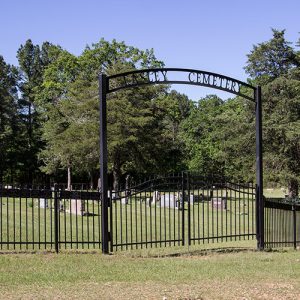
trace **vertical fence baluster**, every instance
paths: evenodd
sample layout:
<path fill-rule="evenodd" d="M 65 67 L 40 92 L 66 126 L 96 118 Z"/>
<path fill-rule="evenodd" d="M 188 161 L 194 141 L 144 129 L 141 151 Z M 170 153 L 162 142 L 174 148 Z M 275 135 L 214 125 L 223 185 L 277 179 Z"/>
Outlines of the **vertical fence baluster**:
<path fill-rule="evenodd" d="M 182 184 L 181 182 L 182 188 L 182 195 L 180 200 L 181 204 L 182 218 L 182 226 L 181 231 L 182 241 L 182 245 L 185 245 L 185 208 L 184 203 L 185 185 L 185 174 L 186 173 L 182 172 Z"/>
<path fill-rule="evenodd" d="M 54 215 L 55 239 L 55 252 L 58 253 L 59 251 L 59 205 L 58 190 L 58 186 L 59 185 L 55 184 L 54 189 Z"/>
<path fill-rule="evenodd" d="M 294 204 L 292 208 L 293 216 L 293 243 L 295 251 L 297 248 L 297 227 L 296 220 L 297 222 L 296 216 L 297 218 L 296 211 L 296 207 Z"/>

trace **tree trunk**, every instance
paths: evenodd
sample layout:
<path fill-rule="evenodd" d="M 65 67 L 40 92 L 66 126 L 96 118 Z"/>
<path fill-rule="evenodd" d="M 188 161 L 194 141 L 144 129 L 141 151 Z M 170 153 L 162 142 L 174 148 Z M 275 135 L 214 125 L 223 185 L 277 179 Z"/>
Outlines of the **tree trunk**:
<path fill-rule="evenodd" d="M 294 198 L 298 197 L 299 189 L 298 181 L 294 179 L 291 179 L 288 185 L 288 194 L 290 198 Z"/>
<path fill-rule="evenodd" d="M 72 167 L 68 166 L 67 171 L 68 175 L 67 180 L 67 190 L 71 191 L 71 168 Z"/>
<path fill-rule="evenodd" d="M 113 188 L 116 193 L 120 190 L 120 186 L 121 172 L 120 167 L 116 164 L 114 164 L 113 167 Z"/>
<path fill-rule="evenodd" d="M 93 180 L 93 171 L 89 171 L 88 174 L 89 174 L 90 184 L 90 189 L 93 190 L 94 183 Z"/>
<path fill-rule="evenodd" d="M 32 163 L 33 165 L 32 152 L 33 139 L 32 134 L 32 107 L 31 100 L 29 100 L 28 103 L 28 150 L 30 154 L 28 170 L 28 183 L 33 184 L 33 168 Z"/>

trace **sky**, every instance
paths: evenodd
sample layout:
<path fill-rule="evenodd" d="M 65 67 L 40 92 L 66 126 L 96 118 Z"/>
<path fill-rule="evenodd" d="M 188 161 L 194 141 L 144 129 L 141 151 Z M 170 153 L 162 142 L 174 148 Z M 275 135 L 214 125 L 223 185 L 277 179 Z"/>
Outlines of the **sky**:
<path fill-rule="evenodd" d="M 102 37 L 109 41 L 115 39 L 144 50 L 150 48 L 154 49 L 156 57 L 164 62 L 166 67 L 188 68 L 208 71 L 222 74 L 244 81 L 248 78 L 243 69 L 247 61 L 247 56 L 256 44 L 269 40 L 272 36 L 271 28 L 282 30 L 286 28 L 286 39 L 295 45 L 300 36 L 300 0 L 255 0 L 249 1 L 239 0 L 205 0 L 85 0 L 0 0 L 0 53 L 7 63 L 17 65 L 16 55 L 18 48 L 30 38 L 36 44 L 42 44 L 45 40 L 58 45 L 76 55 L 80 55 L 86 45 L 98 42 Z M 188 95 L 191 99 L 196 100 L 208 94 L 214 93 L 224 98 L 230 97 L 227 93 L 196 86 L 179 86 L 173 88 Z"/>

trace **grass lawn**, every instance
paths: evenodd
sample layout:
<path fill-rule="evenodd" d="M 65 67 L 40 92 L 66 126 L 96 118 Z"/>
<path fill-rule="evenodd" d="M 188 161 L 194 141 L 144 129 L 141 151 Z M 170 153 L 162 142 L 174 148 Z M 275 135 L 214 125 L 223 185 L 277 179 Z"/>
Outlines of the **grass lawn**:
<path fill-rule="evenodd" d="M 8 253 L 0 255 L 0 299 L 7 299 L 300 299 L 300 251 L 284 250 L 273 252 L 259 252 L 248 249 L 250 245 L 240 242 L 240 250 L 229 251 L 230 247 L 217 250 L 205 250 L 193 247 L 187 248 L 157 249 L 119 252 L 113 255 L 105 256 L 95 252 L 78 253 L 74 252 L 63 252 L 57 255 L 49 252 L 32 254 L 28 253 Z"/>

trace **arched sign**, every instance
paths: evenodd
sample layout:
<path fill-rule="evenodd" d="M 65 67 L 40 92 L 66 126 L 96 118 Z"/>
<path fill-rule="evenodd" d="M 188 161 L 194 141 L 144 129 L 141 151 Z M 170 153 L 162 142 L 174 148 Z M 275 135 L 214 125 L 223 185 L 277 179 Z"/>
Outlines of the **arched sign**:
<path fill-rule="evenodd" d="M 107 77 L 107 93 L 114 92 L 123 89 L 152 84 L 184 84 L 202 86 L 225 91 L 237 95 L 241 96 L 251 101 L 255 101 L 255 88 L 248 84 L 230 77 L 210 72 L 190 69 L 170 68 L 158 68 L 154 69 L 148 69 L 136 70 L 118 74 Z"/>
<path fill-rule="evenodd" d="M 199 70 L 175 68 L 154 68 L 150 69 L 135 70 L 108 76 L 100 73 L 99 80 L 100 112 L 100 166 L 102 213 L 102 253 L 109 253 L 109 240 L 108 211 L 109 203 L 108 199 L 107 174 L 107 120 L 106 95 L 119 90 L 147 85 L 164 84 L 184 84 L 202 86 L 225 91 L 242 97 L 251 101 L 255 102 L 256 120 L 256 201 L 257 231 L 258 249 L 264 249 L 264 213 L 263 190 L 262 153 L 262 119 L 261 96 L 261 89 L 259 86 L 255 87 L 233 78 L 218 74 Z"/>

